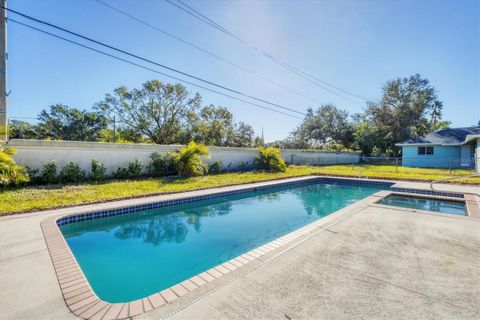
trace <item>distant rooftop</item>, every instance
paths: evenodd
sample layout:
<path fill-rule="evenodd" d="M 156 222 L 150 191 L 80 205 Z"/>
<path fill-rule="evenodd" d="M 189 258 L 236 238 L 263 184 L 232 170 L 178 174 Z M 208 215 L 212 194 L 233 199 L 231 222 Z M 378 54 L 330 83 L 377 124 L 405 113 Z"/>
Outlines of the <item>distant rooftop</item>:
<path fill-rule="evenodd" d="M 455 128 L 442 129 L 435 132 L 429 134 L 423 137 L 419 137 L 415 139 L 411 139 L 397 144 L 398 146 L 412 144 L 423 144 L 446 145 L 460 145 L 466 143 L 468 136 L 476 135 L 480 135 L 480 126 L 475 127 Z"/>

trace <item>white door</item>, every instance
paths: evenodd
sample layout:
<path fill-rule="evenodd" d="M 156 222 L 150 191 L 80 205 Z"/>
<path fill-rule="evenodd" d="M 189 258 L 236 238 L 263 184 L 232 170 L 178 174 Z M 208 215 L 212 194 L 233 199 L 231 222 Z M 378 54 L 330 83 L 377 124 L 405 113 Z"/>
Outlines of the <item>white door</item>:
<path fill-rule="evenodd" d="M 461 145 L 461 166 L 464 167 L 470 167 L 471 165 L 472 156 L 471 149 L 471 145 L 469 144 L 463 144 L 465 145 Z"/>

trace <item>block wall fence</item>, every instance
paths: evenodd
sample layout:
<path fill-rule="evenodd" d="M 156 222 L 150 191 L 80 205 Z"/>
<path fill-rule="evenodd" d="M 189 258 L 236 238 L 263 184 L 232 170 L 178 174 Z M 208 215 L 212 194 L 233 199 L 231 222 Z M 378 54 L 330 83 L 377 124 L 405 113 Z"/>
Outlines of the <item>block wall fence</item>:
<path fill-rule="evenodd" d="M 102 143 L 94 142 L 62 141 L 28 140 L 18 139 L 11 139 L 6 146 L 16 149 L 17 153 L 14 157 L 17 164 L 35 169 L 40 169 L 47 163 L 54 160 L 60 169 L 70 162 L 76 163 L 84 170 L 90 170 L 91 160 L 95 158 L 107 167 L 107 174 L 124 165 L 137 159 L 145 166 L 149 163 L 149 156 L 155 152 L 165 153 L 179 149 L 182 145 L 129 144 Z M 359 153 L 351 152 L 307 152 L 299 150 L 288 150 L 282 150 L 282 156 L 287 163 L 301 165 L 315 164 L 319 165 L 332 164 L 358 163 L 360 159 Z M 210 164 L 221 159 L 224 169 L 228 166 L 233 169 L 244 163 L 252 164 L 258 151 L 253 148 L 209 147 L 211 157 L 203 159 Z"/>

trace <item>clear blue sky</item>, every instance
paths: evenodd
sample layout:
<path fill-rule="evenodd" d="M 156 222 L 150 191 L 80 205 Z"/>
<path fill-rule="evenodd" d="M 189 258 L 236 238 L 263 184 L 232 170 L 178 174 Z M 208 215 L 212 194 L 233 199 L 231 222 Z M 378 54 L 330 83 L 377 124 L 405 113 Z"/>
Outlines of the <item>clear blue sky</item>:
<path fill-rule="evenodd" d="M 373 101 L 380 99 L 382 85 L 389 79 L 419 73 L 430 80 L 444 104 L 444 118 L 451 121 L 453 126 L 475 125 L 480 118 L 480 52 L 479 1 L 475 0 L 389 0 L 253 1 L 201 1 L 183 0 L 223 26 L 262 49 L 332 84 Z M 35 117 L 43 109 L 53 104 L 62 103 L 84 109 L 89 109 L 120 84 L 132 88 L 150 79 L 170 80 L 150 72 L 99 55 L 10 23 L 8 27 L 8 61 L 9 115 L 17 117 Z M 9 7 L 73 30 L 165 64 L 268 100 L 300 110 L 318 106 L 316 102 L 300 97 L 206 55 L 127 18 L 91 0 L 8 0 Z M 332 94 L 290 73 L 234 40 L 191 17 L 162 0 L 103 0 L 167 31 L 192 42 L 247 68 L 308 95 L 323 103 L 332 103 L 352 113 L 361 111 L 363 106 Z M 204 104 L 228 106 L 237 120 L 250 123 L 259 134 L 264 127 L 266 141 L 285 138 L 300 121 L 194 88 L 189 86 L 189 91 L 202 93 Z"/>

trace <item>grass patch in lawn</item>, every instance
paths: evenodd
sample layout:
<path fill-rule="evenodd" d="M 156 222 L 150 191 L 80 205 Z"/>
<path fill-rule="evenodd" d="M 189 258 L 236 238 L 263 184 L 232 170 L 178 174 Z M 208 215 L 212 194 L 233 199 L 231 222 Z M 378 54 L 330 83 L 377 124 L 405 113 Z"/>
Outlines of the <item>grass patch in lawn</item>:
<path fill-rule="evenodd" d="M 416 180 L 430 181 L 449 177 L 466 175 L 473 172 L 468 170 L 452 170 L 451 176 L 448 169 L 431 169 L 398 167 L 397 173 L 395 166 L 361 165 L 337 165 L 332 166 L 311 167 L 297 166 L 290 166 L 285 173 L 250 172 L 240 173 L 228 173 L 189 178 L 178 178 L 174 177 L 145 179 L 125 181 L 109 181 L 98 183 L 88 183 L 76 185 L 41 186 L 21 188 L 13 190 L 7 190 L 0 192 L 0 215 L 28 211 L 52 208 L 72 205 L 153 194 L 178 192 L 259 181 L 316 174 L 377 178 Z M 480 177 L 454 181 L 473 184 L 480 184 Z"/>

